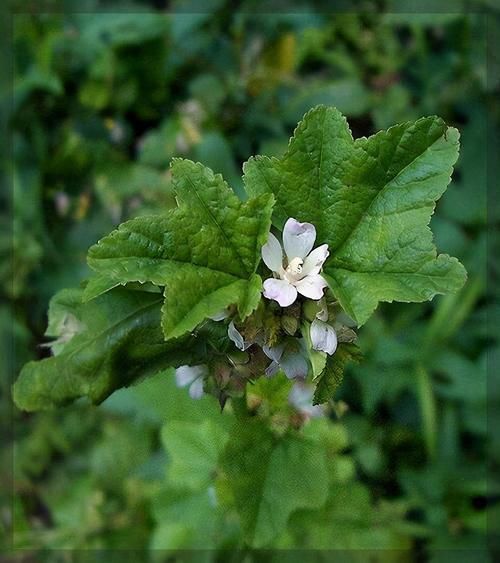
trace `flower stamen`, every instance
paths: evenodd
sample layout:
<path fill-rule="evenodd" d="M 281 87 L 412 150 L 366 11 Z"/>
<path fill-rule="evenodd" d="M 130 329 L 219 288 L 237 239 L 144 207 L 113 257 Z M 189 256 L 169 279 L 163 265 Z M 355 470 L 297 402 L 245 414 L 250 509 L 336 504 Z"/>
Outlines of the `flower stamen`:
<path fill-rule="evenodd" d="M 286 269 L 286 277 L 291 279 L 291 281 L 297 281 L 302 273 L 302 269 L 304 261 L 300 257 L 296 257 L 291 260 Z"/>

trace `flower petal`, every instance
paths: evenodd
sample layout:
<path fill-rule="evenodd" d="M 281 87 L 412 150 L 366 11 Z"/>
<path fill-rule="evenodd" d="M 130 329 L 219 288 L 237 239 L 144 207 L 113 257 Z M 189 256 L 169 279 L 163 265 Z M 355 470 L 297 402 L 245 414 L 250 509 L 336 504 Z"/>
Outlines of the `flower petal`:
<path fill-rule="evenodd" d="M 316 230 L 313 224 L 307 223 L 301 223 L 290 217 L 287 221 L 284 227 L 283 234 L 283 238 L 284 248 L 289 261 L 297 257 L 303 259 L 309 254 L 313 247 L 316 237 Z"/>
<path fill-rule="evenodd" d="M 314 274 L 307 276 L 296 283 L 295 285 L 299 293 L 304 296 L 311 299 L 318 300 L 323 297 L 323 290 L 327 285 L 326 281 L 321 275 L 317 274 Z"/>
<path fill-rule="evenodd" d="M 320 320 L 316 319 L 312 322 L 310 329 L 310 336 L 313 349 L 324 352 L 330 355 L 334 354 L 337 348 L 337 336 L 335 331 L 332 326 Z"/>
<path fill-rule="evenodd" d="M 189 389 L 189 394 L 192 399 L 200 399 L 203 395 L 204 391 L 203 390 L 204 383 L 202 377 L 196 379 L 191 385 Z"/>
<path fill-rule="evenodd" d="M 175 375 L 176 383 L 178 387 L 182 387 L 186 386 L 190 384 L 197 379 L 203 377 L 207 372 L 207 368 L 205 365 L 191 366 L 185 365 L 181 366 L 175 370 Z"/>
<path fill-rule="evenodd" d="M 267 267 L 274 272 L 279 272 L 282 267 L 283 263 L 283 254 L 282 250 L 281 245 L 277 238 L 270 232 L 269 234 L 267 243 L 262 247 L 261 252 L 262 258 Z"/>
<path fill-rule="evenodd" d="M 280 368 L 279 364 L 275 361 L 272 361 L 266 369 L 265 372 L 266 377 L 268 377 L 268 378 L 272 377 L 277 374 Z"/>
<path fill-rule="evenodd" d="M 243 337 L 239 331 L 236 328 L 233 321 L 231 321 L 228 326 L 228 336 L 233 343 L 234 343 L 237 348 L 243 351 L 252 344 L 248 342 L 245 342 Z"/>
<path fill-rule="evenodd" d="M 321 270 L 322 266 L 329 255 L 328 246 L 329 245 L 325 244 L 320 246 L 315 249 L 305 258 L 304 263 L 302 269 L 302 274 L 305 276 L 313 274 L 318 274 Z"/>
<path fill-rule="evenodd" d="M 276 362 L 280 362 L 279 361 L 283 353 L 285 347 L 283 343 L 273 347 L 271 347 L 264 345 L 262 349 L 266 356 Z"/>
<path fill-rule="evenodd" d="M 264 289 L 263 294 L 266 298 L 276 300 L 282 307 L 286 307 L 292 304 L 297 299 L 297 291 L 294 286 L 290 284 L 287 280 L 283 280 L 270 278 L 266 280 L 263 285 Z"/>
<path fill-rule="evenodd" d="M 286 349 L 279 363 L 281 368 L 289 379 L 302 378 L 302 379 L 306 378 L 308 371 L 308 364 L 306 358 L 299 352 L 289 352 Z"/>

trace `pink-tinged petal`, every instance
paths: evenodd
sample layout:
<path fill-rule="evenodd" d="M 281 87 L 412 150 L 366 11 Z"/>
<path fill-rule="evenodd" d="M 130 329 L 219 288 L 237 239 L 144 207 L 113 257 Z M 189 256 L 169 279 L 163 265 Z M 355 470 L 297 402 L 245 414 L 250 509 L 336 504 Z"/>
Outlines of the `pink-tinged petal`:
<path fill-rule="evenodd" d="M 309 254 L 313 247 L 316 237 L 316 230 L 313 224 L 307 223 L 301 223 L 292 218 L 289 218 L 284 226 L 283 237 L 284 248 L 289 261 L 297 257 L 303 259 Z"/>
<path fill-rule="evenodd" d="M 280 272 L 283 262 L 283 254 L 282 250 L 281 245 L 276 237 L 271 233 L 269 233 L 268 240 L 266 244 L 262 247 L 261 252 L 262 258 L 264 262 L 269 269 L 274 272 Z"/>
<path fill-rule="evenodd" d="M 266 298 L 276 300 L 282 307 L 286 307 L 292 304 L 297 299 L 297 291 L 294 286 L 285 280 L 273 279 L 272 278 L 265 280 L 263 285 L 264 289 L 263 294 Z"/>
<path fill-rule="evenodd" d="M 333 327 L 322 321 L 315 319 L 312 323 L 310 329 L 310 336 L 313 349 L 321 351 L 333 356 L 336 350 L 338 342 L 336 333 Z"/>
<path fill-rule="evenodd" d="M 304 296 L 311 299 L 318 300 L 323 297 L 323 291 L 327 284 L 325 280 L 321 275 L 317 274 L 314 274 L 307 276 L 296 283 L 295 285 L 299 293 Z"/>
<path fill-rule="evenodd" d="M 313 274 L 318 274 L 321 270 L 322 266 L 329 255 L 328 246 L 329 245 L 325 244 L 320 246 L 315 249 L 305 258 L 304 263 L 302 269 L 302 274 L 305 276 Z"/>
<path fill-rule="evenodd" d="M 175 370 L 175 375 L 176 383 L 178 387 L 182 387 L 186 386 L 190 384 L 197 379 L 203 377 L 207 372 L 207 367 L 203 365 L 193 366 L 189 366 L 185 365 L 181 366 Z"/>
<path fill-rule="evenodd" d="M 203 387 L 204 385 L 203 378 L 199 377 L 201 378 L 196 379 L 191 385 L 189 389 L 189 394 L 192 399 L 200 399 L 203 395 L 204 392 Z"/>

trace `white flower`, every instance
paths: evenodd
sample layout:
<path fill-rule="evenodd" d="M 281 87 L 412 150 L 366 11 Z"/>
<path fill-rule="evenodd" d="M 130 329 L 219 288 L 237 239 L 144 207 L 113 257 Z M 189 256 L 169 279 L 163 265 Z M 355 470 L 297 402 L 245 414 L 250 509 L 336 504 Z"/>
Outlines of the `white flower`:
<path fill-rule="evenodd" d="M 319 273 L 329 253 L 327 243 L 312 250 L 316 237 L 316 229 L 311 223 L 301 223 L 290 217 L 286 222 L 283 232 L 283 243 L 286 256 L 286 262 L 278 239 L 270 232 L 268 241 L 262 248 L 262 257 L 265 264 L 274 274 L 274 278 L 265 280 L 263 293 L 266 298 L 275 300 L 283 307 L 289 306 L 296 300 L 298 293 L 310 299 L 318 300 L 323 297 L 323 291 L 327 284 L 323 277 Z"/>
<path fill-rule="evenodd" d="M 184 387 L 189 386 L 189 395 L 194 399 L 198 399 L 202 397 L 203 393 L 203 382 L 204 378 L 208 373 L 208 369 L 206 365 L 190 366 L 184 365 L 176 369 L 175 372 L 176 383 L 178 387 Z"/>
<path fill-rule="evenodd" d="M 338 344 L 336 332 L 332 326 L 317 318 L 311 323 L 310 332 L 311 343 L 313 349 L 321 351 L 331 355 L 335 353 Z"/>

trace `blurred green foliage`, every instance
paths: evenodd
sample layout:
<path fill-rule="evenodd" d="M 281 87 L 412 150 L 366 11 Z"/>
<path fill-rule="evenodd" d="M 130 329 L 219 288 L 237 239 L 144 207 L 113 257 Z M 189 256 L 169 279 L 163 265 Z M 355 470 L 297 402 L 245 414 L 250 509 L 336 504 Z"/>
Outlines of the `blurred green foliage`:
<path fill-rule="evenodd" d="M 500 484 L 488 474 L 487 453 L 493 470 L 500 467 L 500 442 L 488 429 L 487 413 L 500 403 L 498 375 L 492 368 L 487 385 L 486 369 L 500 356 L 499 338 L 489 328 L 500 318 L 500 305 L 494 287 L 500 271 L 495 261 L 486 272 L 487 228 L 498 223 L 498 209 L 486 205 L 486 133 L 499 122 L 498 80 L 487 76 L 486 20 L 484 14 L 414 14 L 382 12 L 332 14 L 316 9 L 313 0 L 299 13 L 260 13 L 244 3 L 236 12 L 229 1 L 213 0 L 205 13 L 182 12 L 172 15 L 141 9 L 141 13 L 15 14 L 13 28 L 14 94 L 9 113 L 12 135 L 13 231 L 6 217 L 0 221 L 0 248 L 4 259 L 0 270 L 2 351 L 4 361 L 2 427 L 14 416 L 14 440 L 2 448 L 2 478 L 9 482 L 9 460 L 14 452 L 14 504 L 3 504 L 1 521 L 5 542 L 13 531 L 14 547 L 43 554 L 56 548 L 153 550 L 143 557 L 164 561 L 163 549 L 204 549 L 198 557 L 225 561 L 225 549 L 242 548 L 248 535 L 234 508 L 273 493 L 248 490 L 243 482 L 235 499 L 227 481 L 244 475 L 244 460 L 220 452 L 228 439 L 247 440 L 251 456 L 272 457 L 282 470 L 278 476 L 262 475 L 282 488 L 280 513 L 291 517 L 272 531 L 266 522 L 250 533 L 260 547 L 350 550 L 350 558 L 442 560 L 448 549 L 475 550 L 469 561 L 488 561 L 487 532 L 493 536 L 499 509 Z M 242 194 L 241 163 L 253 154 L 281 155 L 297 119 L 317 102 L 336 106 L 348 117 L 355 136 L 366 135 L 404 120 L 435 113 L 462 132 L 462 151 L 453 182 L 431 221 L 439 250 L 458 256 L 469 272 L 469 281 L 460 293 L 425 304 L 384 306 L 359 334 L 366 361 L 348 371 L 336 406 L 349 407 L 339 420 L 313 419 L 305 428 L 311 441 L 284 452 L 270 451 L 268 429 L 257 425 L 235 437 L 230 415 L 222 415 L 210 397 L 195 403 L 167 372 L 111 396 L 100 409 L 79 404 L 61 410 L 31 415 L 10 411 L 10 382 L 25 361 L 48 354 L 42 346 L 48 300 L 60 288 L 77 285 L 88 274 L 84 258 L 88 246 L 124 219 L 173 205 L 168 165 L 173 155 L 197 159 L 224 175 L 237 193 Z M 328 469 L 311 479 L 317 440 L 328 444 Z M 288 391 L 276 389 L 273 399 L 254 392 L 270 416 Z M 328 498 L 321 499 L 315 491 L 319 478 L 327 484 Z M 301 474 L 300 488 L 286 489 Z M 260 556 L 271 560 L 280 556 L 269 552 Z"/>

